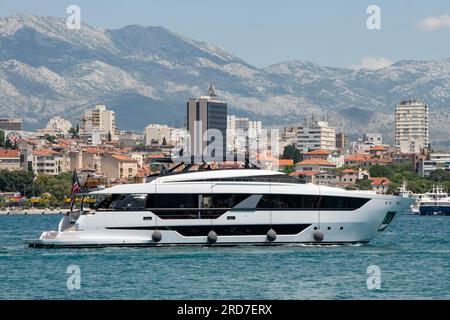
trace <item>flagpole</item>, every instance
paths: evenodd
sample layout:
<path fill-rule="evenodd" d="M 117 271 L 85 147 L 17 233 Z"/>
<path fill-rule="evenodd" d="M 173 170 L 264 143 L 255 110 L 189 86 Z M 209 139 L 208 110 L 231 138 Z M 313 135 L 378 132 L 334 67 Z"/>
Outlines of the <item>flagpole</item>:
<path fill-rule="evenodd" d="M 73 212 L 73 208 L 75 203 L 75 193 L 80 190 L 80 187 L 78 178 L 76 170 L 74 170 L 72 178 L 71 197 L 71 207 L 70 211 Z"/>

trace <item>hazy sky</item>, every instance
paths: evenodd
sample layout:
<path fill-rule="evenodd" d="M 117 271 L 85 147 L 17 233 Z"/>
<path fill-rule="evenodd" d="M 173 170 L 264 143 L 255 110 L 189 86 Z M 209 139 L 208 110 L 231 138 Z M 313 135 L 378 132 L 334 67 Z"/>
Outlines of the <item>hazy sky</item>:
<path fill-rule="evenodd" d="M 0 0 L 0 15 L 5 16 L 15 13 L 24 13 L 49 16 L 67 17 L 66 9 L 69 4 L 80 5 L 82 21 L 94 26 L 104 28 L 118 28 L 130 24 L 162 26 L 195 39 L 213 43 L 225 49 L 257 67 L 263 67 L 271 64 L 288 60 L 306 60 L 330 66 L 351 67 L 366 66 L 379 67 L 396 60 L 411 59 L 425 60 L 450 57 L 450 0 L 347 0 L 311 1 L 287 0 L 220 0 L 129 0 L 125 1 L 43 0 L 36 1 L 26 0 Z M 369 30 L 366 25 L 366 21 L 369 16 L 366 12 L 368 5 L 378 5 L 381 10 L 381 30 Z"/>

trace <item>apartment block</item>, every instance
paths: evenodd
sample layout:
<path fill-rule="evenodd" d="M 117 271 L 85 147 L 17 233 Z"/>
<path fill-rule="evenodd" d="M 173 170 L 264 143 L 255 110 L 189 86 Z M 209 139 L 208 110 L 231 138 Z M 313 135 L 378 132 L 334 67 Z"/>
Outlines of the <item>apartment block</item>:
<path fill-rule="evenodd" d="M 98 132 L 105 137 L 110 134 L 113 138 L 116 130 L 116 122 L 115 115 L 114 111 L 107 110 L 105 105 L 96 105 L 94 109 L 88 110 L 85 111 L 82 117 L 82 125 L 80 129 L 80 135 L 88 135 L 94 132 Z"/>
<path fill-rule="evenodd" d="M 32 164 L 33 172 L 36 174 L 40 174 L 57 175 L 61 173 L 66 172 L 70 170 L 70 160 L 63 151 L 59 152 L 51 149 L 36 149 L 38 150 L 33 150 L 32 154 L 33 160 Z"/>
<path fill-rule="evenodd" d="M 227 115 L 227 150 L 232 153 L 237 152 L 240 154 L 247 152 L 248 142 L 249 139 L 258 140 L 261 134 L 262 130 L 262 121 L 253 121 L 248 118 L 238 117 L 234 115 Z"/>
<path fill-rule="evenodd" d="M 304 152 L 317 149 L 334 150 L 336 149 L 336 130 L 334 127 L 330 127 L 327 121 L 318 121 L 312 120 L 311 122 L 307 122 L 302 126 L 298 127 L 297 132 L 297 148 Z"/>
<path fill-rule="evenodd" d="M 429 149 L 429 113 L 428 106 L 421 101 L 413 100 L 406 100 L 408 101 L 403 101 L 396 105 L 395 110 L 395 147 L 398 152 L 407 153 L 421 153 L 423 149 Z"/>
<path fill-rule="evenodd" d="M 18 150 L 12 150 L 0 149 L 0 170 L 5 170 L 12 171 L 19 170 L 21 169 L 20 154 Z"/>
<path fill-rule="evenodd" d="M 428 157 L 418 161 L 418 174 L 423 177 L 431 175 L 429 174 L 436 170 L 445 170 L 450 171 L 450 153 L 430 153 Z"/>
<path fill-rule="evenodd" d="M 172 138 L 171 140 L 171 135 L 173 130 L 174 129 L 166 125 L 158 124 L 150 124 L 144 128 L 144 144 L 147 146 L 161 146 L 165 144 L 166 146 L 171 144 Z"/>
<path fill-rule="evenodd" d="M 22 119 L 10 118 L 0 118 L 0 130 L 7 131 L 22 131 Z"/>
<path fill-rule="evenodd" d="M 118 180 L 124 182 L 130 181 L 132 179 L 137 175 L 138 171 L 138 161 L 128 156 L 121 154 L 103 154 L 101 161 L 101 166 L 103 174 L 112 180 Z"/>

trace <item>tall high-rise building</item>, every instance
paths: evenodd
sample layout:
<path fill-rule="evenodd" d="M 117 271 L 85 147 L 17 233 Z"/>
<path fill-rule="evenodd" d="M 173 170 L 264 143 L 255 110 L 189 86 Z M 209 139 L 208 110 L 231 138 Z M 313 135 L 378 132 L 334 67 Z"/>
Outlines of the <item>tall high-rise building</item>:
<path fill-rule="evenodd" d="M 110 136 L 114 136 L 116 130 L 116 126 L 115 115 L 114 111 L 107 110 L 105 105 L 98 105 L 93 109 L 85 111 L 82 117 L 82 122 L 81 133 L 86 134 L 94 132 L 99 132 L 104 135 L 112 134 Z"/>
<path fill-rule="evenodd" d="M 186 125 L 190 136 L 191 146 L 190 155 L 200 156 L 203 155 L 205 149 L 211 142 L 218 143 L 222 143 L 222 151 L 224 157 L 226 155 L 227 121 L 227 103 L 216 99 L 216 94 L 213 86 L 210 86 L 208 96 L 202 96 L 199 98 L 191 98 L 187 103 L 187 108 Z M 213 133 L 208 130 L 215 129 L 221 132 L 223 141 L 215 141 L 212 135 Z M 206 137 L 207 142 L 203 140 L 205 132 L 208 132 Z M 217 156 L 214 153 L 213 156 Z"/>
<path fill-rule="evenodd" d="M 304 152 L 311 150 L 317 149 L 334 150 L 336 149 L 336 129 L 329 126 L 327 121 L 317 121 L 313 119 L 310 121 L 305 121 L 304 125 L 298 127 L 297 132 L 297 148 Z"/>
<path fill-rule="evenodd" d="M 402 153 L 419 153 L 424 149 L 429 148 L 429 114 L 428 106 L 421 101 L 413 100 L 401 101 L 395 108 L 395 146 L 397 150 Z"/>

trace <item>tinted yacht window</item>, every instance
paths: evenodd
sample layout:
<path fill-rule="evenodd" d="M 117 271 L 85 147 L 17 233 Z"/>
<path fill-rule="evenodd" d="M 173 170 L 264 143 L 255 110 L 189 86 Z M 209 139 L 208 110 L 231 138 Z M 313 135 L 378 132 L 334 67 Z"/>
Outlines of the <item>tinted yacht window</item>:
<path fill-rule="evenodd" d="M 310 209 L 323 210 L 354 210 L 359 208 L 371 199 L 363 198 L 331 196 L 301 195 L 269 194 L 271 195 L 263 195 L 256 208 L 267 209 L 291 209 L 306 210 Z"/>
<path fill-rule="evenodd" d="M 286 209 L 314 209 L 319 207 L 319 203 L 320 197 L 312 195 L 295 195 L 273 194 L 268 195 L 263 195 L 259 203 L 258 204 L 257 208 L 270 208 L 277 209 L 275 208 Z"/>
<path fill-rule="evenodd" d="M 347 197 L 329 196 L 322 196 L 321 198 L 321 202 L 320 207 L 324 209 L 330 209 L 328 210 L 337 209 L 355 209 L 359 208 L 365 204 L 370 199 L 362 198 Z"/>
<path fill-rule="evenodd" d="M 98 202 L 96 209 L 101 210 L 144 210 L 146 202 L 146 195 L 142 194 L 125 194 L 123 195 L 109 195 Z"/>
<path fill-rule="evenodd" d="M 141 210 L 145 209 L 146 199 L 146 195 L 140 194 L 138 195 L 127 195 L 118 200 L 114 205 L 114 209 L 119 210 Z"/>
<path fill-rule="evenodd" d="M 147 208 L 198 208 L 199 202 L 198 198 L 198 194 L 149 194 L 148 197 Z"/>
<path fill-rule="evenodd" d="M 251 195 L 246 194 L 148 194 L 147 208 L 158 216 L 163 219 L 215 219 L 217 218 Z"/>
<path fill-rule="evenodd" d="M 213 194 L 209 195 L 203 195 L 203 198 L 206 199 L 210 198 L 211 200 L 211 204 L 212 208 L 232 208 L 245 199 L 250 195 L 247 194 Z"/>

